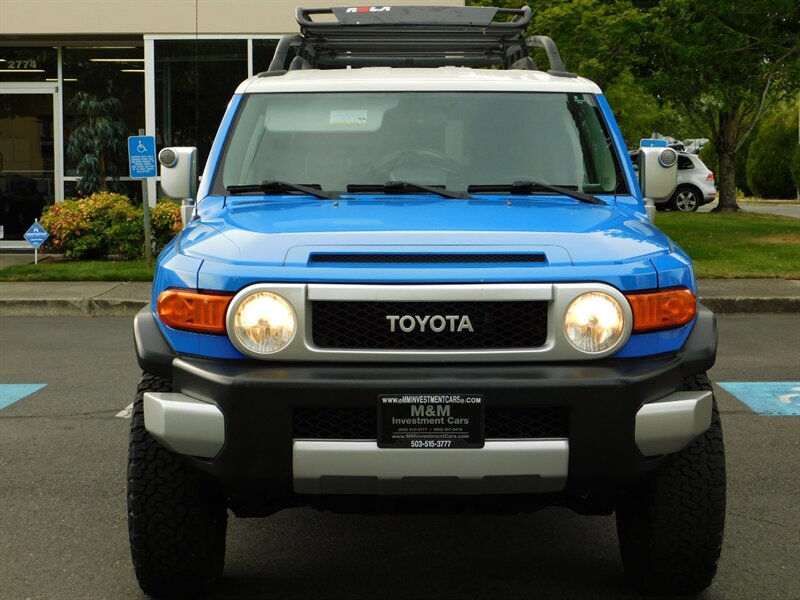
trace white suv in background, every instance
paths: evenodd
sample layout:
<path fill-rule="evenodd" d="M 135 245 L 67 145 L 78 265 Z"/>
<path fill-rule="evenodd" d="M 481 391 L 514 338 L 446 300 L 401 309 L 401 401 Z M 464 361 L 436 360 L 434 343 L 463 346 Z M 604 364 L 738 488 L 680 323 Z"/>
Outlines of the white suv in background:
<path fill-rule="evenodd" d="M 678 152 L 677 187 L 672 196 L 667 199 L 656 201 L 655 205 L 658 210 L 672 209 L 684 212 L 694 212 L 701 206 L 712 202 L 716 199 L 715 174 L 707 168 L 697 155 L 686 152 Z M 628 153 L 638 173 L 638 150 Z"/>
<path fill-rule="evenodd" d="M 678 171 L 676 191 L 668 201 L 662 204 L 663 207 L 686 212 L 696 211 L 700 206 L 713 202 L 716 198 L 716 191 L 714 173 L 707 168 L 697 155 L 686 152 L 678 152 Z M 657 204 L 657 208 L 663 208 Z"/>

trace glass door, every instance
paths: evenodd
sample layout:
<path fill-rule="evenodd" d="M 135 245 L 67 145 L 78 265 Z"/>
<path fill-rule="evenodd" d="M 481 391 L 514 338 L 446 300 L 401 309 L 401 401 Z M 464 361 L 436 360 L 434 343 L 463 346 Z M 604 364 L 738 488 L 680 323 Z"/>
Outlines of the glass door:
<path fill-rule="evenodd" d="M 44 208 L 56 200 L 56 173 L 55 130 L 56 94 L 55 86 L 6 87 L 0 84 L 0 222 L 4 240 L 21 240 L 28 229 L 41 214 Z"/>

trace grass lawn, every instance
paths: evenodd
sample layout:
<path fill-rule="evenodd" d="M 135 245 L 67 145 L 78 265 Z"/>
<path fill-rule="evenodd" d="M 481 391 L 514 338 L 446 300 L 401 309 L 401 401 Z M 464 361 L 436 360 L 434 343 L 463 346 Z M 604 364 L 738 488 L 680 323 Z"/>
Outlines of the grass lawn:
<path fill-rule="evenodd" d="M 705 278 L 773 278 L 800 279 L 800 219 L 753 213 L 681 213 L 671 212 L 658 212 L 655 224 L 668 235 L 691 256 L 695 264 L 698 277 Z"/>
<path fill-rule="evenodd" d="M 0 281 L 152 281 L 153 275 L 153 268 L 148 269 L 144 260 L 130 261 L 51 261 L 47 260 L 36 265 L 30 264 L 10 266 L 0 270 Z"/>
<path fill-rule="evenodd" d="M 775 278 L 800 279 L 800 219 L 753 213 L 681 213 L 669 211 L 657 213 L 656 224 L 691 256 L 695 263 L 698 276 L 702 278 Z M 17 265 L 0 270 L 0 281 L 152 281 L 153 271 L 145 266 L 145 260 L 135 261 L 93 261 L 81 262 L 49 261 L 34 265 Z"/>

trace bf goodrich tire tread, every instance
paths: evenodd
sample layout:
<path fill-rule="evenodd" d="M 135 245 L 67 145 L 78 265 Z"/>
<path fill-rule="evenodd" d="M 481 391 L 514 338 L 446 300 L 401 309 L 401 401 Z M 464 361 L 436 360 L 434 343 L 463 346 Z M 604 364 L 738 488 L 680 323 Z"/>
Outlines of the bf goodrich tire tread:
<path fill-rule="evenodd" d="M 720 555 L 724 528 L 726 497 L 725 464 L 722 431 L 717 408 L 714 402 L 711 426 L 681 452 L 668 458 L 666 464 L 649 483 L 627 497 L 617 510 L 617 523 L 621 552 L 626 574 L 634 585 L 647 592 L 680 594 L 695 593 L 708 587 L 715 576 Z M 686 378 L 683 390 L 712 390 L 711 384 L 704 373 Z"/>
<path fill-rule="evenodd" d="M 227 513 L 224 501 L 205 487 L 194 472 L 185 463 L 183 457 L 164 448 L 146 431 L 144 423 L 143 398 L 145 392 L 171 392 L 171 382 L 145 373 L 137 391 L 131 422 L 128 470 L 128 520 L 131 551 L 135 572 L 141 589 L 148 595 L 167 598 L 194 596 L 208 590 L 223 572 Z"/>

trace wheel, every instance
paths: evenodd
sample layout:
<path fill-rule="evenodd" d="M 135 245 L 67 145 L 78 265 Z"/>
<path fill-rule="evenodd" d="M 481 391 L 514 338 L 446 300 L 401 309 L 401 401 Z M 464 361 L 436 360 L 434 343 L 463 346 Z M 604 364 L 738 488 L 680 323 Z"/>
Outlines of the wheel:
<path fill-rule="evenodd" d="M 223 573 L 227 511 L 224 499 L 205 486 L 196 473 L 187 466 L 183 457 L 164 448 L 146 431 L 144 423 L 143 398 L 145 392 L 171 392 L 171 383 L 164 379 L 145 373 L 137 391 L 131 422 L 127 481 L 128 525 L 133 565 L 140 587 L 146 594 L 158 597 L 193 597 L 209 589 Z"/>
<path fill-rule="evenodd" d="M 666 463 L 651 481 L 623 499 L 616 511 L 618 537 L 626 576 L 632 584 L 646 592 L 681 594 L 696 593 L 708 587 L 715 575 L 720 554 L 724 528 L 726 491 L 724 450 L 721 426 L 717 408 L 714 401 L 711 426 L 682 451 L 668 458 Z M 686 379 L 683 390 L 711 390 L 711 385 L 704 373 Z"/>
<path fill-rule="evenodd" d="M 697 210 L 701 203 L 700 194 L 692 188 L 684 187 L 677 190 L 671 199 L 670 204 L 673 209 L 683 212 L 693 212 Z"/>

